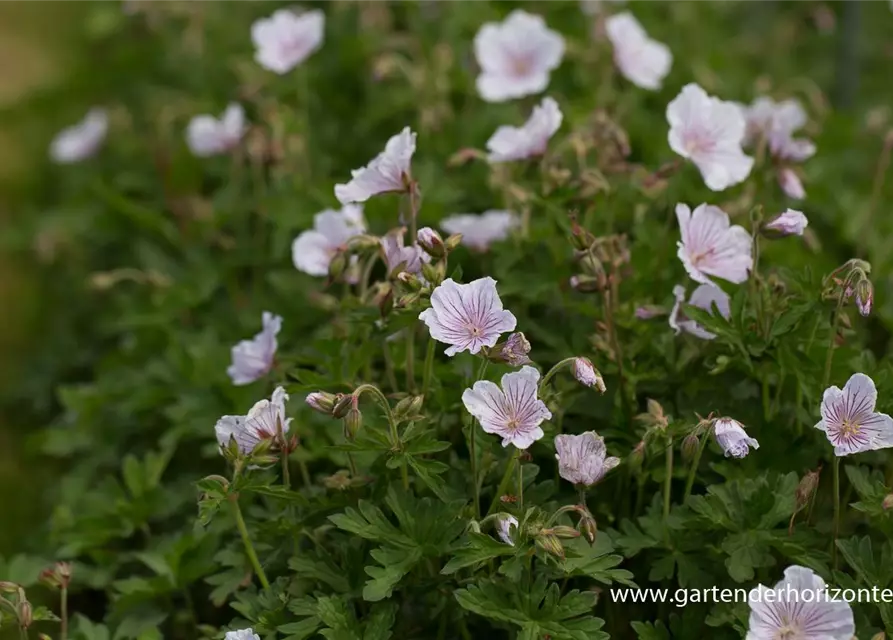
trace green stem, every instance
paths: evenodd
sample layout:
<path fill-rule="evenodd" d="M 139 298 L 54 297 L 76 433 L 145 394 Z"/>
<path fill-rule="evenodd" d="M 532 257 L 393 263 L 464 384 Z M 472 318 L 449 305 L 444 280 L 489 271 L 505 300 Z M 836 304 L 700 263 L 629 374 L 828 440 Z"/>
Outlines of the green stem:
<path fill-rule="evenodd" d="M 269 590 L 270 584 L 261 565 L 250 538 L 245 521 L 238 503 L 238 496 L 236 493 L 229 498 L 238 529 L 240 533 L 247 556 L 264 589 Z"/>
<path fill-rule="evenodd" d="M 68 591 L 66 586 L 61 586 L 60 603 L 60 640 L 67 640 L 68 632 Z"/>
<path fill-rule="evenodd" d="M 687 479 L 683 499 L 683 504 L 686 502 L 692 490 L 700 460 L 709 438 L 709 433 L 702 434 L 703 435 L 696 453 L 691 465 Z"/>
<path fill-rule="evenodd" d="M 20 633 L 20 637 L 24 640 L 28 640 L 29 636 L 28 632 L 26 628 L 22 626 L 19 627 Z"/>
<path fill-rule="evenodd" d="M 397 430 L 397 425 L 392 412 L 388 399 L 378 387 L 370 384 L 362 384 L 354 391 L 354 395 L 358 400 L 364 393 L 368 393 L 372 395 L 384 413 L 389 426 L 390 437 L 392 446 L 397 447 L 401 444 Z"/>
<path fill-rule="evenodd" d="M 436 348 L 436 339 L 429 337 L 423 371 L 423 381 L 422 394 L 426 399 L 429 390 L 433 371 L 433 367 Z"/>
<path fill-rule="evenodd" d="M 838 564 L 837 541 L 839 537 L 840 523 L 840 458 L 835 455 L 832 468 L 833 496 L 834 503 L 833 528 L 833 539 L 832 554 L 833 568 L 837 571 Z"/>
<path fill-rule="evenodd" d="M 827 388 L 830 382 L 832 364 L 838 325 L 839 324 L 840 310 L 843 299 L 842 293 L 835 309 L 831 325 L 831 331 L 824 369 L 822 392 Z"/>
<path fill-rule="evenodd" d="M 415 359 L 415 326 L 407 327 L 406 346 L 406 379 L 407 389 L 410 393 L 414 393 L 415 387 L 414 361 Z"/>
<path fill-rule="evenodd" d="M 361 302 L 364 302 L 368 291 L 369 282 L 372 270 L 379 256 L 378 252 L 374 252 L 368 259 L 363 269 L 360 280 L 358 295 Z"/>
<path fill-rule="evenodd" d="M 519 459 L 517 466 L 518 501 L 519 509 L 519 514 L 523 515 L 524 511 L 523 506 L 523 465 Z"/>
<path fill-rule="evenodd" d="M 504 495 L 510 484 L 512 477 L 516 460 L 520 463 L 520 450 L 516 448 L 516 453 L 509 458 L 504 475 L 497 489 L 487 513 L 488 516 L 496 510 L 502 495 Z"/>
<path fill-rule="evenodd" d="M 476 430 L 473 418 L 469 427 L 469 443 L 470 461 L 473 489 L 474 500 L 475 518 L 480 518 L 480 485 L 478 477 L 476 446 Z M 482 355 L 481 360 L 477 373 L 475 382 L 483 379 L 487 368 L 488 362 L 487 358 Z"/>
<path fill-rule="evenodd" d="M 299 468 L 304 486 L 307 487 L 311 486 L 312 482 L 309 473 L 306 463 L 302 459 L 298 459 Z"/>
<path fill-rule="evenodd" d="M 347 452 L 347 456 L 351 475 L 352 478 L 357 478 L 358 476 L 356 464 L 353 456 L 351 452 Z"/>
<path fill-rule="evenodd" d="M 551 379 L 563 368 L 571 366 L 576 359 L 576 357 L 569 357 L 560 361 L 551 368 L 543 377 L 539 384 L 538 391 L 538 395 L 542 396 L 544 390 Z"/>
<path fill-rule="evenodd" d="M 763 414 L 764 421 L 768 422 L 770 418 L 769 414 L 770 412 L 770 397 L 768 377 L 768 373 L 764 370 L 761 376 L 761 394 Z"/>
<path fill-rule="evenodd" d="M 284 449 L 280 453 L 282 469 L 282 479 L 283 485 L 286 489 L 290 489 L 291 487 L 289 463 L 288 455 Z"/>
<path fill-rule="evenodd" d="M 673 443 L 672 438 L 668 438 L 669 442 L 666 451 L 666 473 L 664 490 L 663 513 L 663 520 L 665 527 L 669 516 L 671 497 L 671 486 L 673 469 L 674 455 Z"/>
<path fill-rule="evenodd" d="M 385 372 L 387 380 L 392 392 L 398 391 L 399 387 L 396 378 L 393 362 L 391 355 L 389 342 L 385 341 L 383 344 L 383 356 L 385 368 Z"/>

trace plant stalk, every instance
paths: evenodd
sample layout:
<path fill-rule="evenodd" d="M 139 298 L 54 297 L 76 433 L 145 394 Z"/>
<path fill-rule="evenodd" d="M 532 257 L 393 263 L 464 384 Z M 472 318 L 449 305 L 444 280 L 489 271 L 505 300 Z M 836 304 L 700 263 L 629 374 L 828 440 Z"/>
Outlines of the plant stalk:
<path fill-rule="evenodd" d="M 245 548 L 246 553 L 258 578 L 265 590 L 270 590 L 270 584 L 261 565 L 250 538 L 244 518 L 238 502 L 238 493 L 230 496 L 229 501 L 232 506 L 233 514 Z"/>

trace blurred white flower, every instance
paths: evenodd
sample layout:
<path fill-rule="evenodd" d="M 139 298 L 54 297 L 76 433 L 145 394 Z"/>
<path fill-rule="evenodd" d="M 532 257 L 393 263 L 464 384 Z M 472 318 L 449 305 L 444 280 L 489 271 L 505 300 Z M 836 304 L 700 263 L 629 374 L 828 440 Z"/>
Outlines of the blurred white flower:
<path fill-rule="evenodd" d="M 629 12 L 623 12 L 611 16 L 606 21 L 605 25 L 607 36 L 613 45 L 615 63 L 623 75 L 634 84 L 644 89 L 657 90 L 661 88 L 662 82 L 669 71 L 672 63 L 672 54 L 667 46 L 649 37 L 635 17 Z"/>
<path fill-rule="evenodd" d="M 551 71 L 558 67 L 564 54 L 565 44 L 562 36 L 548 28 L 541 16 L 530 14 L 522 10 L 515 10 L 501 23 L 486 23 L 479 30 L 474 40 L 474 51 L 481 73 L 477 79 L 477 91 L 486 102 L 500 102 L 540 93 L 547 88 Z"/>
<path fill-rule="evenodd" d="M 274 12 L 270 17 L 256 20 L 251 27 L 251 38 L 256 49 L 255 60 L 261 67 L 281 75 L 288 72 L 301 63 L 321 46 L 324 34 L 325 14 L 320 10 L 313 10 L 298 14 L 287 9 L 281 9 Z"/>
<path fill-rule="evenodd" d="M 512 212 L 500 210 L 489 210 L 480 215 L 468 214 L 456 214 L 443 219 L 439 226 L 449 234 L 462 234 L 461 244 L 465 245 L 477 251 L 486 251 L 493 242 L 504 240 L 509 236 L 510 231 L 518 226 L 519 222 L 518 216 Z"/>
<path fill-rule="evenodd" d="M 311 275 L 320 277 L 328 275 L 330 262 L 337 253 L 346 249 L 346 244 L 350 238 L 364 233 L 366 229 L 363 217 L 363 208 L 359 205 L 346 205 L 339 211 L 328 209 L 314 215 L 314 228 L 303 232 L 296 237 L 292 245 L 292 256 L 294 265 L 298 270 Z"/>
<path fill-rule="evenodd" d="M 742 152 L 741 145 L 745 135 L 745 120 L 739 106 L 708 95 L 698 84 L 690 83 L 684 87 L 678 96 L 668 104 L 666 114 L 670 127 L 668 139 L 671 149 L 681 156 L 692 160 L 701 173 L 706 185 L 713 191 L 720 191 L 746 180 L 753 166 L 753 159 Z"/>
<path fill-rule="evenodd" d="M 261 640 L 259 636 L 255 633 L 254 633 L 252 628 L 242 630 L 230 631 L 225 634 L 224 640 Z"/>
<path fill-rule="evenodd" d="M 807 115 L 799 101 L 792 99 L 776 102 L 767 97 L 759 97 L 748 107 L 742 107 L 746 122 L 746 133 L 744 144 L 749 145 L 757 144 L 761 138 L 764 138 L 771 154 L 781 160 L 800 162 L 814 155 L 816 147 L 810 140 L 793 138 L 794 132 L 803 127 L 807 122 Z"/>
<path fill-rule="evenodd" d="M 227 152 L 238 145 L 247 128 L 245 122 L 244 111 L 241 105 L 231 102 L 219 119 L 206 114 L 193 117 L 189 122 L 186 132 L 187 145 L 194 155 L 200 157 L 206 157 Z"/>
<path fill-rule="evenodd" d="M 499 127 L 486 143 L 486 147 L 489 152 L 488 161 L 492 163 L 520 160 L 542 155 L 545 151 L 549 140 L 560 127 L 563 119 L 563 115 L 556 101 L 550 97 L 545 97 L 539 105 L 535 107 L 527 122 L 521 127 L 517 127 L 505 125 Z"/>
<path fill-rule="evenodd" d="M 285 405 L 289 398 L 283 387 L 279 386 L 274 391 L 270 400 L 265 399 L 258 402 L 253 406 L 246 416 L 222 416 L 214 427 L 219 446 L 225 449 L 229 444 L 231 439 L 235 440 L 241 454 L 249 455 L 262 440 L 275 438 L 279 432 L 283 434 L 287 433 L 292 419 L 285 416 Z"/>
<path fill-rule="evenodd" d="M 513 444 L 517 449 L 526 449 L 536 441 L 543 437 L 544 433 L 539 425 L 544 421 L 553 417 L 543 401 L 537 398 L 538 382 L 541 375 L 534 367 L 524 366 L 518 371 L 502 375 L 501 387 L 490 381 L 476 381 L 472 388 L 464 391 L 462 398 L 465 407 L 480 423 L 485 432 L 500 435 L 503 447 Z"/>
<path fill-rule="evenodd" d="M 789 167 L 781 167 L 778 172 L 778 180 L 783 192 L 789 197 L 796 200 L 801 200 L 807 196 L 801 180 L 799 176 L 795 170 Z"/>
<path fill-rule="evenodd" d="M 778 640 L 784 638 L 794 640 L 853 640 L 855 631 L 854 619 L 850 604 L 844 600 L 830 598 L 823 579 L 806 567 L 794 565 L 784 570 L 784 579 L 771 588 L 760 584 L 748 594 L 750 612 L 746 640 Z"/>
<path fill-rule="evenodd" d="M 234 385 L 246 385 L 266 375 L 272 367 L 277 347 L 277 341 L 276 337 L 281 328 L 282 318 L 264 310 L 262 317 L 263 329 L 250 340 L 242 340 L 231 349 L 232 363 L 227 371 Z"/>
<path fill-rule="evenodd" d="M 752 250 L 753 241 L 751 235 L 741 226 L 731 225 L 728 214 L 716 206 L 701 204 L 692 212 L 688 206 L 680 203 L 676 207 L 676 213 L 680 228 L 681 239 L 677 244 L 678 248 L 677 255 L 691 278 L 699 283 L 710 284 L 709 276 L 717 277 L 735 283 L 745 282 L 753 265 Z"/>
<path fill-rule="evenodd" d="M 406 272 L 414 274 L 420 274 L 423 263 L 430 262 L 430 257 L 417 243 L 409 246 L 404 246 L 404 230 L 400 229 L 391 232 L 382 237 L 380 242 L 389 274 L 402 265 L 401 272 Z"/>
<path fill-rule="evenodd" d="M 875 412 L 877 400 L 877 391 L 873 379 L 862 373 L 855 373 L 847 382 L 843 390 L 834 385 L 825 390 L 821 406 L 821 421 L 814 426 L 824 432 L 834 448 L 835 455 L 842 456 L 873 450 L 893 447 L 893 418 L 886 414 Z"/>
<path fill-rule="evenodd" d="M 489 276 L 464 284 L 459 284 L 448 278 L 431 293 L 431 308 L 424 310 L 418 317 L 428 326 L 431 338 L 450 345 L 445 352 L 449 357 L 466 350 L 475 355 L 484 347 L 493 347 L 502 333 L 513 331 L 516 326 L 516 318 L 510 311 L 504 310 L 496 288 L 496 281 Z"/>
<path fill-rule="evenodd" d="M 335 195 L 341 203 L 364 202 L 374 195 L 390 192 L 405 192 L 410 188 L 411 178 L 411 160 L 416 148 L 416 134 L 406 126 L 401 132 L 388 140 L 384 151 L 374 158 L 367 166 L 352 171 L 352 178 L 349 183 L 335 185 Z"/>
<path fill-rule="evenodd" d="M 696 288 L 689 299 L 688 304 L 705 310 L 712 314 L 714 302 L 721 315 L 727 320 L 730 316 L 730 300 L 728 295 L 720 288 L 712 284 L 702 284 Z M 669 317 L 669 325 L 677 335 L 683 330 L 701 339 L 712 340 L 716 335 L 708 331 L 695 321 L 686 318 L 681 306 L 685 299 L 685 288 L 678 285 L 672 290 L 676 300 Z"/>
<path fill-rule="evenodd" d="M 572 365 L 573 374 L 577 381 L 586 386 L 596 388 L 603 394 L 606 390 L 603 378 L 600 373 L 593 365 L 591 361 L 585 357 L 576 357 Z"/>
<path fill-rule="evenodd" d="M 57 134 L 50 145 L 50 156 L 53 161 L 60 164 L 76 163 L 90 157 L 98 150 L 106 135 L 108 127 L 108 117 L 106 111 L 100 108 L 93 108 L 86 115 L 82 121 L 77 124 L 64 129 Z"/>
<path fill-rule="evenodd" d="M 771 221 L 764 225 L 765 229 L 776 233 L 780 235 L 803 235 L 805 229 L 808 225 L 808 219 L 802 212 L 788 208 L 786 211 L 777 216 Z"/>
<path fill-rule="evenodd" d="M 496 532 L 501 541 L 509 545 L 514 546 L 514 543 L 512 539 L 512 528 L 517 528 L 519 523 L 517 519 L 513 516 L 508 514 L 496 518 Z"/>
<path fill-rule="evenodd" d="M 725 457 L 742 458 L 748 454 L 751 447 L 755 450 L 759 448 L 759 444 L 756 439 L 749 437 L 745 431 L 741 423 L 728 417 L 724 417 L 716 420 L 714 424 L 714 435 L 718 443 L 723 450 Z"/>
<path fill-rule="evenodd" d="M 555 437 L 556 458 L 558 462 L 560 476 L 573 484 L 592 486 L 601 480 L 607 472 L 615 467 L 620 463 L 620 459 L 616 457 L 606 457 L 606 449 L 603 438 L 594 432 L 590 431 L 579 435 L 569 435 L 563 434 Z"/>

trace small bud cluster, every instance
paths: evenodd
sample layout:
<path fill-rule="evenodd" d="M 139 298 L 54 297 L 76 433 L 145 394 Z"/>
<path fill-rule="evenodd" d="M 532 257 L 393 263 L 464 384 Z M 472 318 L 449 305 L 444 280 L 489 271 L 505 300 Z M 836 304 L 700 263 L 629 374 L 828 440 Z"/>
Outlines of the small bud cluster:
<path fill-rule="evenodd" d="M 823 299 L 836 301 L 840 305 L 846 304 L 851 298 L 855 297 L 855 304 L 861 316 L 869 316 L 873 305 L 874 288 L 869 276 L 872 267 L 868 262 L 858 259 L 851 259 L 833 271 L 824 279 L 822 295 Z"/>

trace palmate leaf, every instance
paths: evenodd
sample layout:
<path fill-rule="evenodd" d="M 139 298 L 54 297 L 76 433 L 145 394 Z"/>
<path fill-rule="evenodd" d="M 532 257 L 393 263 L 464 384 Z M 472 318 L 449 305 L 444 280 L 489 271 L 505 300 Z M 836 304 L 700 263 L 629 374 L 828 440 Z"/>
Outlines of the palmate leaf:
<path fill-rule="evenodd" d="M 794 472 L 784 475 L 768 474 L 755 478 L 748 478 L 710 486 L 705 496 L 692 496 L 688 503 L 697 514 L 711 523 L 731 531 L 770 530 L 784 523 L 789 519 L 795 508 L 795 495 L 798 479 Z"/>
<path fill-rule="evenodd" d="M 490 536 L 478 533 L 469 533 L 465 545 L 454 552 L 453 556 L 442 569 L 441 573 L 447 575 L 454 573 L 460 569 L 469 566 L 494 558 L 502 556 L 511 556 L 516 554 L 517 550 L 512 546 L 496 540 Z"/>
<path fill-rule="evenodd" d="M 633 587 L 637 586 L 632 580 L 634 576 L 628 570 L 614 568 L 623 562 L 623 556 L 612 553 L 613 547 L 607 536 L 600 536 L 594 545 L 590 545 L 580 537 L 576 539 L 565 542 L 564 546 L 567 556 L 563 564 L 564 570 L 570 575 L 584 575 L 604 584 L 610 584 L 617 582 Z"/>
<path fill-rule="evenodd" d="M 396 585 L 415 565 L 422 557 L 421 549 L 417 547 L 410 550 L 381 548 L 371 551 L 371 556 L 383 566 L 365 566 L 365 571 L 371 578 L 366 584 L 363 590 L 363 599 L 374 602 L 390 597 Z"/>
<path fill-rule="evenodd" d="M 574 590 L 561 597 L 558 584 L 547 584 L 545 576 L 539 575 L 529 592 L 523 592 L 517 583 L 504 580 L 483 580 L 479 584 L 455 591 L 455 596 L 460 605 L 467 610 L 487 618 L 520 626 L 522 631 L 520 637 L 537 638 L 547 635 L 556 640 L 606 640 L 609 636 L 600 630 L 604 621 L 589 614 L 595 602 L 595 593 Z"/>

